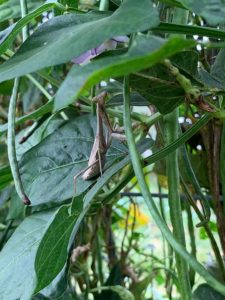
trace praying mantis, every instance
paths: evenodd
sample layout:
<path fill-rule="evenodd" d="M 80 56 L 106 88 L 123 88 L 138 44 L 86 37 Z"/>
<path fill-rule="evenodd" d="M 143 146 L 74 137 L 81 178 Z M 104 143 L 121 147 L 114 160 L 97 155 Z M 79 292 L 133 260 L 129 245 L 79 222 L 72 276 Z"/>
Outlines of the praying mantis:
<path fill-rule="evenodd" d="M 77 178 L 81 175 L 83 180 L 88 180 L 93 178 L 101 174 L 102 175 L 106 159 L 106 154 L 111 144 L 112 138 L 115 138 L 121 141 L 127 140 L 126 139 L 125 135 L 118 133 L 113 130 L 108 117 L 107 113 L 105 109 L 105 102 L 108 92 L 104 91 L 92 99 L 93 102 L 96 103 L 97 125 L 96 134 L 93 146 L 90 155 L 87 168 L 86 168 L 74 176 L 74 186 L 76 192 L 76 182 Z M 105 136 L 104 132 L 104 128 L 103 123 L 107 128 L 107 135 Z"/>

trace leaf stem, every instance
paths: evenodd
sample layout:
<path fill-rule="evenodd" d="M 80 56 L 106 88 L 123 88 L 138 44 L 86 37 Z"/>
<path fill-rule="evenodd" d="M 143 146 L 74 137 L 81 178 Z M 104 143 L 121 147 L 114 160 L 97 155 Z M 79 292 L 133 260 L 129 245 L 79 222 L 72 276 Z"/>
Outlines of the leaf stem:
<path fill-rule="evenodd" d="M 31 75 L 29 74 L 25 76 L 38 88 L 49 101 L 52 100 L 52 97 L 42 85 Z"/>
<path fill-rule="evenodd" d="M 20 0 L 21 13 L 21 17 L 24 18 L 28 13 L 27 1 L 25 0 Z M 22 28 L 22 36 L 23 42 L 28 38 L 29 34 L 29 28 L 27 24 Z"/>

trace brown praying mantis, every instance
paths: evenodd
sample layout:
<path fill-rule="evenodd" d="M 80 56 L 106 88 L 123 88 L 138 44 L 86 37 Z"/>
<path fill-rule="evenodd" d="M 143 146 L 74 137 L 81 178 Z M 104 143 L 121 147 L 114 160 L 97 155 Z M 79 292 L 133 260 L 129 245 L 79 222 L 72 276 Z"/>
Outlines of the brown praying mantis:
<path fill-rule="evenodd" d="M 77 178 L 81 175 L 84 180 L 88 180 L 93 178 L 103 173 L 103 168 L 105 164 L 106 158 L 106 154 L 111 144 L 112 138 L 115 138 L 121 141 L 126 140 L 125 135 L 118 133 L 113 130 L 108 117 L 105 107 L 105 101 L 108 93 L 104 91 L 98 95 L 91 100 L 96 103 L 97 125 L 96 134 L 87 167 L 83 170 L 74 176 L 74 186 L 76 192 L 76 182 Z M 106 125 L 107 131 L 107 135 L 105 136 L 103 123 Z"/>

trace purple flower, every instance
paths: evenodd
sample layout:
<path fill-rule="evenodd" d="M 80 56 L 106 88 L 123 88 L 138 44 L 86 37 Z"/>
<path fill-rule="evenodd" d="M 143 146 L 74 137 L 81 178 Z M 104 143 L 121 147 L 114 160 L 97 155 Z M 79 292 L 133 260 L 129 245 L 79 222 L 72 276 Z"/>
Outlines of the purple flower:
<path fill-rule="evenodd" d="M 124 43 L 129 41 L 129 38 L 126 36 L 117 36 L 103 43 L 99 46 L 88 51 L 75 58 L 72 59 L 72 62 L 76 64 L 83 64 L 89 62 L 90 60 L 91 59 L 99 55 L 105 51 L 115 49 L 118 43 Z"/>

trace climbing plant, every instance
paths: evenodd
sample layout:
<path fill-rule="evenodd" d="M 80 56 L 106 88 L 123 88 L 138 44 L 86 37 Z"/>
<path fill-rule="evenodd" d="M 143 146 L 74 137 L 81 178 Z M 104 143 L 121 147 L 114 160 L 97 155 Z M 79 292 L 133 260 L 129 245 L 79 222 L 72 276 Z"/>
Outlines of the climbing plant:
<path fill-rule="evenodd" d="M 225 109 L 225 41 L 225 2 L 209 0 L 200 1 L 178 0 L 141 1 L 131 0 L 68 0 L 48 1 L 26 0 L 0 0 L 0 230 L 0 299 L 107 299 L 157 299 L 157 294 L 166 299 L 224 299 L 225 293 L 225 211 L 224 207 L 225 189 Z M 206 249 L 200 248 L 199 242 L 205 241 L 211 258 L 211 265 L 205 263 L 201 256 Z"/>

